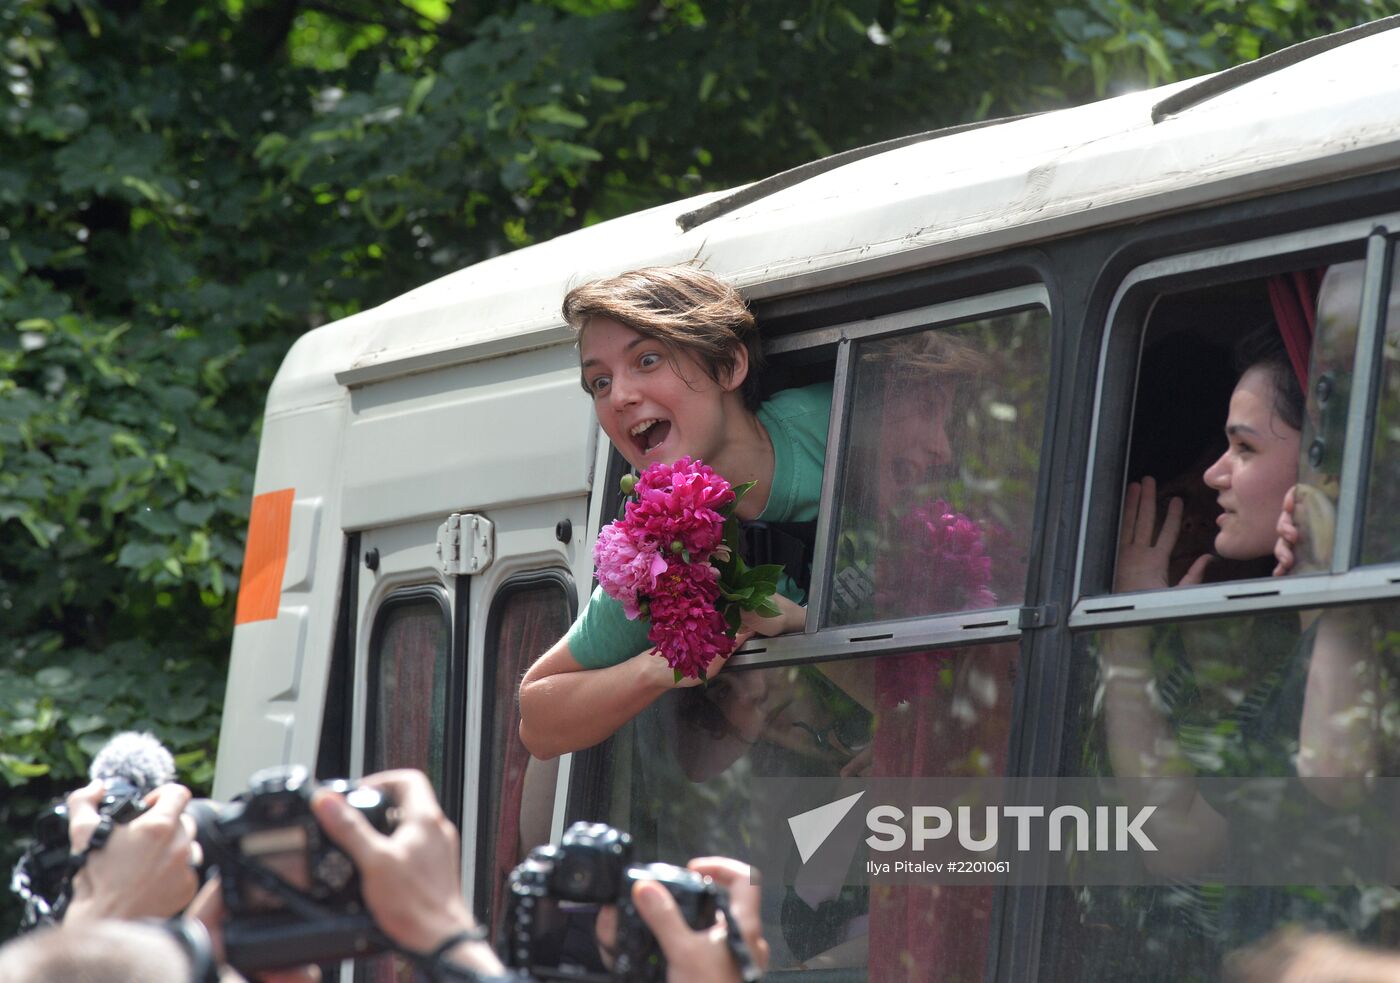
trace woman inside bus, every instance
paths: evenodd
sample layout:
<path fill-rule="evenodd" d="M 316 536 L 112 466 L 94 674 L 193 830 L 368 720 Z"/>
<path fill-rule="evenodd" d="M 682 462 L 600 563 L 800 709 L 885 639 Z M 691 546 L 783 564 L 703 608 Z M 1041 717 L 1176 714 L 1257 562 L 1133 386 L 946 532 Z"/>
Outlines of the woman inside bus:
<path fill-rule="evenodd" d="M 563 315 L 578 333 L 583 385 L 603 430 L 628 463 L 639 470 L 688 455 L 703 460 L 732 483 L 756 482 L 737 508 L 739 519 L 779 523 L 816 520 L 832 393 L 830 382 L 786 390 L 759 401 L 758 376 L 762 361 L 755 321 L 735 288 L 692 266 L 636 270 L 580 286 L 565 296 Z M 672 670 L 650 648 L 646 620 L 627 621 L 621 605 L 598 589 L 567 634 L 526 672 L 520 690 L 521 738 L 535 757 L 548 758 L 601 743 L 665 692 L 697 681 L 675 682 Z M 747 613 L 735 647 L 755 633 L 770 635 L 802 629 L 804 591 L 789 576 L 774 599 L 782 614 L 766 619 Z M 712 664 L 706 675 L 713 676 L 722 667 Z"/>
<path fill-rule="evenodd" d="M 1178 778 L 1158 805 L 1161 816 L 1176 819 L 1179 837 L 1167 837 L 1153 862 L 1169 873 L 1184 874 L 1209 863 L 1228 832 L 1225 819 L 1200 795 L 1194 774 L 1244 775 L 1281 773 L 1294 752 L 1305 672 L 1279 658 L 1299 648 L 1296 615 L 1255 618 L 1244 644 L 1182 626 L 1180 647 L 1166 654 L 1150 628 L 1123 629 L 1105 633 L 1102 649 L 1108 752 L 1116 776 Z M 1231 397 L 1225 430 L 1229 446 L 1203 474 L 1222 510 L 1216 521 L 1215 555 L 1235 561 L 1266 560 L 1274 555 L 1277 522 L 1286 494 L 1296 481 L 1304 408 L 1302 389 L 1277 330 L 1271 323 L 1243 338 L 1236 358 L 1241 374 Z M 1215 554 L 1197 557 L 1175 585 L 1168 583 L 1168 568 L 1182 524 L 1182 500 L 1173 497 L 1158 530 L 1156 483 L 1151 477 L 1127 486 L 1115 573 L 1115 591 L 1137 591 L 1201 583 Z"/>

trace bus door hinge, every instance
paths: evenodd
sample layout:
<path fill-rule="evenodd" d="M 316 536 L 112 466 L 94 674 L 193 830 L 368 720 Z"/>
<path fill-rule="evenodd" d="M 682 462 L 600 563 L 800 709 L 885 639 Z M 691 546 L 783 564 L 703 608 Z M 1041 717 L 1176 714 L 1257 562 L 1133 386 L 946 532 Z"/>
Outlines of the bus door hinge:
<path fill-rule="evenodd" d="M 489 519 L 477 514 L 458 514 L 454 513 L 439 527 L 437 537 L 437 550 L 442 562 L 442 571 L 449 576 L 472 575 L 480 572 L 490 565 L 494 556 L 494 525 Z"/>
<path fill-rule="evenodd" d="M 1049 627 L 1057 624 L 1059 617 L 1059 605 L 1053 604 L 1048 604 L 1036 607 L 1023 607 L 1019 609 L 1018 628 L 1023 630 L 1028 629 Z"/>

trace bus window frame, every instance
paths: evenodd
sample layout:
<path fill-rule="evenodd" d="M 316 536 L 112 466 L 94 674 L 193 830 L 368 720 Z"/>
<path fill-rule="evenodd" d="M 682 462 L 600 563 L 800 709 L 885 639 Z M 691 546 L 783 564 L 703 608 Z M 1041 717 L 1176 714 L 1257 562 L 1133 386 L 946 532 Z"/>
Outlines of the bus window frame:
<path fill-rule="evenodd" d="M 850 409 L 851 351 L 853 344 L 886 336 L 966 323 L 1037 307 L 1046 311 L 1046 400 L 1041 427 L 1045 447 L 1053 436 L 1054 372 L 1057 323 L 1050 290 L 1042 281 L 894 311 L 872 318 L 798 331 L 776 339 L 765 347 L 766 355 L 783 354 L 836 345 L 833 399 L 812 566 L 812 576 L 804 632 L 751 640 L 730 659 L 731 667 L 760 667 L 1020 639 L 1026 623 L 1025 605 L 951 612 L 917 618 L 876 620 L 855 625 L 820 627 L 821 609 L 825 602 L 836 529 L 834 514 Z M 1045 477 L 1043 471 L 1037 476 L 1036 513 L 1044 508 L 1041 491 Z M 1024 601 L 1031 604 L 1030 574 Z"/>
<path fill-rule="evenodd" d="M 1400 579 L 1400 563 L 1357 568 L 1366 468 L 1371 444 L 1383 332 L 1378 322 L 1385 310 L 1382 295 L 1394 242 L 1387 229 L 1400 227 L 1400 213 L 1390 213 L 1163 257 L 1137 266 L 1120 279 L 1111 302 L 1099 353 L 1074 570 L 1073 602 L 1066 626 L 1072 631 L 1360 601 L 1393 596 Z M 1295 265 L 1342 252 L 1363 252 L 1366 260 L 1352 397 L 1343 452 L 1343 491 L 1338 509 L 1338 544 L 1332 572 L 1302 577 L 1266 578 L 1126 593 L 1096 590 L 1110 581 L 1126 478 L 1127 437 L 1132 428 L 1136 379 L 1147 318 L 1155 298 L 1174 289 L 1206 287 L 1266 275 L 1291 262 Z M 1112 524 L 1095 526 L 1094 516 L 1114 515 Z M 1343 528 L 1352 531 L 1344 543 Z"/>

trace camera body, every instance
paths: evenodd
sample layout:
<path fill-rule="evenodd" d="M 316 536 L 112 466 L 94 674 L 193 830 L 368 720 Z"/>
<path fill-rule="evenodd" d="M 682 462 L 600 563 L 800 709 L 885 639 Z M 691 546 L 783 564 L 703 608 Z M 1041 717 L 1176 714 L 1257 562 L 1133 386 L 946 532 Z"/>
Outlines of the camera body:
<path fill-rule="evenodd" d="M 244 973 L 371 955 L 383 950 L 379 934 L 362 900 L 358 875 L 351 858 L 324 834 L 311 810 L 311 795 L 321 786 L 340 793 L 381 833 L 389 834 L 395 826 L 394 804 L 378 791 L 338 779 L 318 784 L 302 767 L 273 767 L 254 774 L 249 789 L 224 806 L 204 799 L 190 805 L 207 863 L 218 865 L 227 920 L 223 933 L 227 962 Z"/>
<path fill-rule="evenodd" d="M 41 812 L 35 822 L 33 844 L 26 853 L 16 874 L 22 869 L 30 896 L 20 923 L 21 930 L 31 929 L 47 919 L 61 914 L 67 902 L 68 878 L 73 868 L 69 830 L 69 814 L 66 804 L 59 802 Z M 103 797 L 97 807 L 99 815 L 110 816 L 115 823 L 128 823 L 145 811 L 144 798 L 147 790 L 119 777 L 106 777 Z"/>
<path fill-rule="evenodd" d="M 689 927 L 702 929 L 714 924 L 720 892 L 709 878 L 684 868 L 662 863 L 633 864 L 631 836 L 605 824 L 577 822 L 565 832 L 559 844 L 537 847 L 510 875 L 502 949 L 507 965 L 527 970 L 533 977 L 577 980 L 590 978 L 647 981 L 664 981 L 667 969 L 658 944 L 632 902 L 632 886 L 639 881 L 656 881 L 669 889 Z M 618 912 L 615 956 L 610 974 L 589 973 L 587 964 L 593 953 L 574 945 L 571 959 L 569 933 L 585 935 L 590 949 L 597 906 L 615 903 Z"/>

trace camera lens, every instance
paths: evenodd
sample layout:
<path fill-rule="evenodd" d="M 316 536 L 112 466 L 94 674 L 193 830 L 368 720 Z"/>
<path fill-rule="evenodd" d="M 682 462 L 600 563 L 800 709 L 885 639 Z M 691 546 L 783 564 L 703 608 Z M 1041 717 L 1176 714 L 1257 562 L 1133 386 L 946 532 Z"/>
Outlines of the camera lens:
<path fill-rule="evenodd" d="M 593 865 L 587 861 L 592 858 L 571 856 L 565 857 L 559 872 L 560 887 L 573 897 L 580 898 L 588 896 L 594 881 Z"/>

